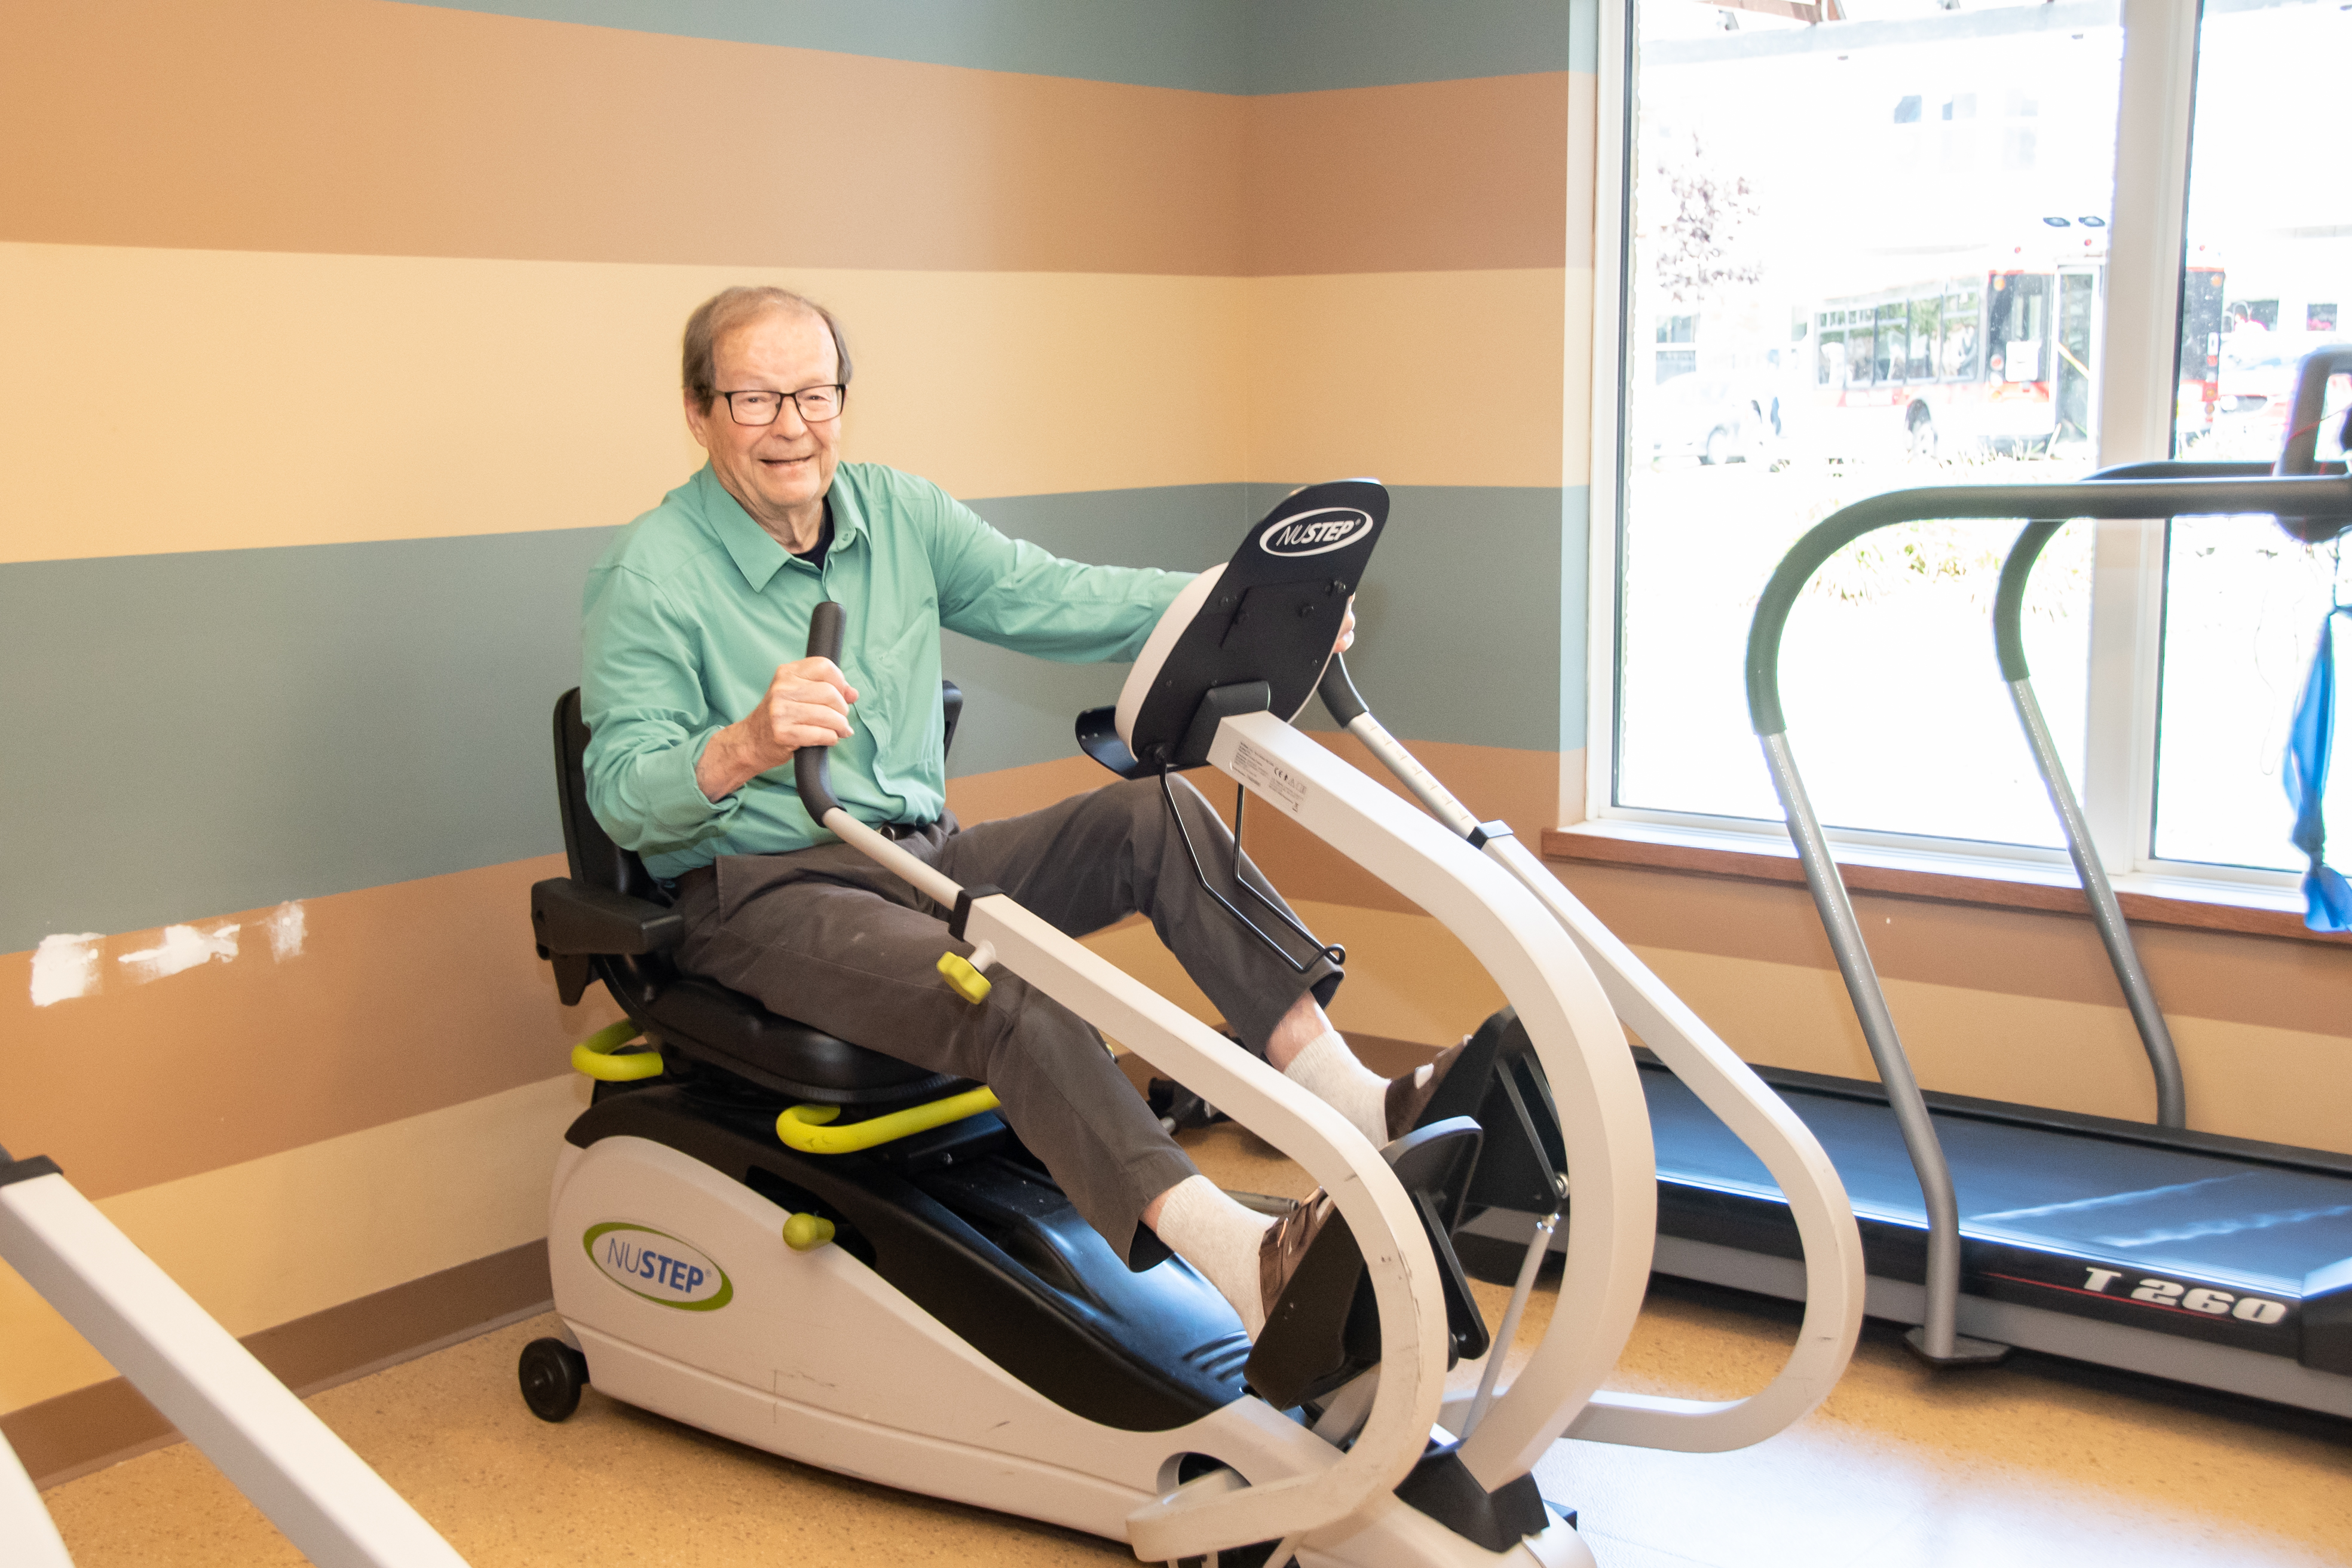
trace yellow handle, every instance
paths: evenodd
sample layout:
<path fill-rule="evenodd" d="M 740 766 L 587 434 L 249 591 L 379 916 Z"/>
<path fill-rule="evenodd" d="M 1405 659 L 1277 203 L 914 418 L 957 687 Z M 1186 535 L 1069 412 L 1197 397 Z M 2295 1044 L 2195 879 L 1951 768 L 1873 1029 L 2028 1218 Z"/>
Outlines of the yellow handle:
<path fill-rule="evenodd" d="M 573 1047 L 571 1060 L 574 1071 L 604 1081 L 635 1081 L 658 1076 L 665 1070 L 660 1052 L 652 1050 L 623 1056 L 613 1054 L 615 1048 L 638 1038 L 641 1032 L 635 1024 L 625 1019 L 610 1026 Z"/>
<path fill-rule="evenodd" d="M 835 1154 L 856 1152 L 996 1109 L 1000 1102 L 992 1090 L 984 1087 L 837 1128 L 826 1126 L 839 1116 L 838 1106 L 806 1104 L 787 1108 L 777 1120 L 779 1140 L 794 1150 L 812 1154 Z"/>
<path fill-rule="evenodd" d="M 952 988 L 968 1002 L 979 1005 L 992 991 L 992 984 L 963 956 L 950 951 L 942 954 L 936 966 Z"/>
<path fill-rule="evenodd" d="M 782 1229 L 782 1237 L 789 1247 L 799 1252 L 810 1251 L 831 1241 L 835 1234 L 835 1227 L 833 1222 L 813 1214 L 797 1213 L 790 1215 Z"/>

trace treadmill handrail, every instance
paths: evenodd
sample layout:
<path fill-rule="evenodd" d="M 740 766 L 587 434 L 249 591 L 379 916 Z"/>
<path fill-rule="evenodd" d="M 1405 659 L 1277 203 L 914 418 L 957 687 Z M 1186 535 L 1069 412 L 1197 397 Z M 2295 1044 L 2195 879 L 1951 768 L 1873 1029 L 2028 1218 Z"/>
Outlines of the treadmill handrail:
<path fill-rule="evenodd" d="M 1940 487 L 1890 492 L 1843 508 L 1808 531 L 1780 561 L 1760 598 L 1748 642 L 1746 675 L 1750 714 L 1811 894 L 1919 1181 L 1929 1226 L 1921 1348 L 1933 1360 L 1954 1354 L 1960 1258 L 1958 1205 L 1949 1172 L 1846 891 L 1790 748 L 1779 683 L 1780 650 L 1788 618 L 1811 575 L 1843 546 L 1877 529 L 1914 521 L 2095 518 L 2122 520 L 2249 513 L 2352 519 L 2352 477 L 2091 479 L 2048 485 Z"/>
<path fill-rule="evenodd" d="M 1878 529 L 1906 521 L 2078 518 L 2121 520 L 2247 513 L 2352 519 L 2352 476 L 2177 479 L 2093 479 L 2031 486 L 1948 486 L 1888 492 L 1843 508 L 1807 532 L 1783 558 L 1762 594 L 1751 627 L 1746 656 L 1746 679 L 1752 728 L 1760 738 L 1786 731 L 1779 682 L 1779 655 L 1787 620 L 1807 582 L 1837 550 Z"/>
<path fill-rule="evenodd" d="M 2022 605 L 2031 573 L 2047 544 L 2065 524 L 2034 521 L 2021 532 L 2001 567 L 1992 614 L 1996 657 L 2037 770 L 2050 799 L 2093 920 L 2147 1057 L 2157 1090 L 2157 1124 L 2173 1128 L 2186 1126 L 2185 1082 L 2175 1043 L 2141 959 L 2032 685 L 2021 633 Z"/>
<path fill-rule="evenodd" d="M 2047 544 L 2065 524 L 2042 520 L 2027 524 L 2002 563 L 1992 614 L 1996 658 L 2040 773 L 2060 821 L 2070 858 L 2151 1067 L 2158 1092 L 2158 1126 L 2186 1127 L 2185 1083 L 2174 1041 L 2053 738 L 2040 710 L 2022 638 L 2022 606 L 2032 574 Z M 2258 462 L 2161 460 L 2116 466 L 2088 477 L 2095 481 L 2250 479 L 2292 470 Z"/>

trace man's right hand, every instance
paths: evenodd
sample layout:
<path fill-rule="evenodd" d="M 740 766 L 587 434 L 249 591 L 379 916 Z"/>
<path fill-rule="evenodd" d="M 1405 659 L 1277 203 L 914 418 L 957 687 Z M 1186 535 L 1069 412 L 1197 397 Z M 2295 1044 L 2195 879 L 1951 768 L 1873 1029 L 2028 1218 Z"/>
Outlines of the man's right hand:
<path fill-rule="evenodd" d="M 697 765 L 696 780 L 706 798 L 715 803 L 755 776 L 788 763 L 801 746 L 830 746 L 852 732 L 847 710 L 859 697 L 832 659 L 809 657 L 778 668 L 760 705 L 750 715 L 713 735 Z"/>

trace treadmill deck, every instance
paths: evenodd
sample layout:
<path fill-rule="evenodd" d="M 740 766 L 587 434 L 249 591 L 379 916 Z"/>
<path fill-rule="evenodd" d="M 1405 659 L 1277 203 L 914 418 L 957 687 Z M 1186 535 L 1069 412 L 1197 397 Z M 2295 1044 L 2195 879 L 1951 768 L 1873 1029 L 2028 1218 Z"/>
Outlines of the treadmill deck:
<path fill-rule="evenodd" d="M 1960 1331 L 1979 1338 L 2352 1417 L 2352 1156 L 1929 1092 L 1926 1098 L 1950 1166 L 1961 1213 Z M 1637 1050 L 1655 1142 L 1659 1183 L 1658 1271 L 1790 1299 L 1805 1296 L 1799 1235 L 1780 1192 L 1759 1161 L 1655 1058 Z M 1819 1139 L 1846 1186 L 1864 1247 L 1870 1315 L 1915 1324 L 1922 1319 L 1927 1226 L 1916 1178 L 1884 1093 L 1875 1083 L 1762 1068 L 1757 1070 Z M 1491 1208 L 1472 1216 L 1455 1237 L 1475 1269 L 1514 1273 L 1535 1217 Z"/>

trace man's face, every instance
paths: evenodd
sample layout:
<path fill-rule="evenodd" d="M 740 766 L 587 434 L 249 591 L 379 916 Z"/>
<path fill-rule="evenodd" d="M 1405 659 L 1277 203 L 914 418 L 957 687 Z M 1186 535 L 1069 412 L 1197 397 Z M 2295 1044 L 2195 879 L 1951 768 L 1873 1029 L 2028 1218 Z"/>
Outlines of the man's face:
<path fill-rule="evenodd" d="M 706 411 L 687 393 L 686 414 L 695 437 L 707 452 L 721 485 L 768 531 L 796 550 L 813 546 L 821 529 L 823 500 L 838 462 L 840 416 L 809 425 L 788 397 L 772 426 L 737 425 L 724 397 L 715 397 Z M 838 381 L 836 348 L 824 321 L 811 311 L 775 309 L 724 335 L 714 346 L 715 385 L 721 391 L 763 390 L 790 393 Z"/>

